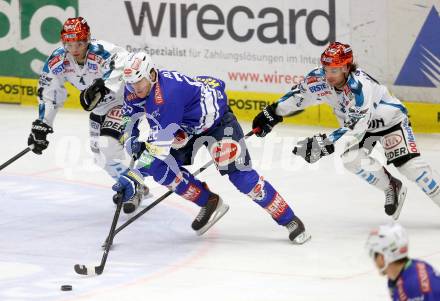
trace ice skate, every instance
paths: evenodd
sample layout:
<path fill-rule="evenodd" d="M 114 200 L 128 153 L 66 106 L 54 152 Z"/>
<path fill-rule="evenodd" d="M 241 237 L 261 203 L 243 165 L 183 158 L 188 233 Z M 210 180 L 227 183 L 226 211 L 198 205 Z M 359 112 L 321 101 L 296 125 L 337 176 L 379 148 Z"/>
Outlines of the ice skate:
<path fill-rule="evenodd" d="M 123 203 L 123 212 L 126 214 L 130 214 L 136 211 L 143 199 L 147 197 L 149 193 L 149 189 L 147 186 L 143 185 L 138 188 L 136 193 L 135 194 L 131 199 L 126 202 Z"/>
<path fill-rule="evenodd" d="M 200 209 L 199 213 L 195 219 L 192 224 L 192 229 L 196 231 L 197 235 L 202 235 L 208 230 L 229 210 L 229 206 L 223 203 L 222 199 L 216 194 L 211 192 L 206 205 Z"/>
<path fill-rule="evenodd" d="M 295 244 L 299 244 L 297 245 L 303 244 L 309 240 L 311 239 L 311 235 L 306 231 L 304 225 L 300 219 L 296 216 L 295 216 L 292 221 L 287 224 L 286 227 L 288 229 L 289 233 L 289 239 Z"/>
<path fill-rule="evenodd" d="M 402 183 L 398 178 L 391 177 L 389 187 L 385 191 L 385 204 L 384 206 L 386 214 L 392 216 L 394 220 L 398 219 L 404 203 L 406 197 L 407 189 Z"/>

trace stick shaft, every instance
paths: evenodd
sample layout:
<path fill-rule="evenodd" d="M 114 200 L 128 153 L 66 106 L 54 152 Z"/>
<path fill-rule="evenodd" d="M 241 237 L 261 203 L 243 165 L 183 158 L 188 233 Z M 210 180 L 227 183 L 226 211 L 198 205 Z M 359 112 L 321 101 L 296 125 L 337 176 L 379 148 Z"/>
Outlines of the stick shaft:
<path fill-rule="evenodd" d="M 97 274 L 101 274 L 103 272 L 107 259 L 110 248 L 115 234 L 115 231 L 119 217 L 122 206 L 122 196 L 119 192 L 118 194 L 119 196 L 117 204 L 117 208 L 116 208 L 111 227 L 108 235 L 109 239 L 109 243 L 106 246 L 99 266 L 95 268 L 95 270 Z"/>
<path fill-rule="evenodd" d="M 0 166 L 0 170 L 4 169 L 6 167 L 20 158 L 30 151 L 32 150 L 30 149 L 32 148 L 28 147 L 22 151 L 4 163 Z"/>

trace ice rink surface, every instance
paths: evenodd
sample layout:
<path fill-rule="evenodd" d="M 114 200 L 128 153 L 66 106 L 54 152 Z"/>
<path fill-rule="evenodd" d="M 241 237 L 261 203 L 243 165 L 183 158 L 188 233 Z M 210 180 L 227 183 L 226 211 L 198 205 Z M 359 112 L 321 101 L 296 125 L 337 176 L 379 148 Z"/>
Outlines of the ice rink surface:
<path fill-rule="evenodd" d="M 88 144 L 88 115 L 84 112 L 62 109 L 56 119 L 48 150 L 41 156 L 30 153 L 0 172 L 0 300 L 153 300 L 230 301 L 339 300 L 389 300 L 385 278 L 379 276 L 363 247 L 370 228 L 390 221 L 383 211 L 384 195 L 344 170 L 338 156 L 327 157 L 312 166 L 291 154 L 292 145 L 300 137 L 331 130 L 309 127 L 279 126 L 263 140 L 256 137 L 247 140 L 256 169 L 277 188 L 312 233 L 312 241 L 297 247 L 289 243 L 287 230 L 275 224 L 263 210 L 239 192 L 212 167 L 199 176 L 230 205 L 230 212 L 202 237 L 196 236 L 189 225 L 198 212 L 198 207 L 176 196 L 169 197 L 115 237 L 104 272 L 101 276 L 87 277 L 77 275 L 73 269 L 75 263 L 98 265 L 102 255 L 101 245 L 109 230 L 115 208 L 112 202 L 111 179 L 94 164 Z M 440 209 L 414 185 L 405 180 L 408 185 L 408 196 L 399 220 L 408 230 L 410 237 L 410 256 L 426 260 L 440 269 Z M 1 130 L 0 164 L 26 147 L 31 124 L 37 115 L 37 109 L 0 104 Z M 416 138 L 423 155 L 435 169 L 440 170 L 440 136 L 418 134 Z M 167 191 L 147 178 L 153 197 L 144 206 Z M 207 152 L 199 153 L 193 171 L 209 160 Z M 72 284 L 73 291 L 64 292 L 59 289 L 62 284 Z M 244 130 L 248 131 L 251 125 L 243 123 Z M 403 179 L 392 167 L 391 173 Z M 121 213 L 120 222 L 129 218 Z M 337 152 L 342 152 L 342 146 L 337 144 Z M 377 157 L 383 159 L 378 151 Z"/>

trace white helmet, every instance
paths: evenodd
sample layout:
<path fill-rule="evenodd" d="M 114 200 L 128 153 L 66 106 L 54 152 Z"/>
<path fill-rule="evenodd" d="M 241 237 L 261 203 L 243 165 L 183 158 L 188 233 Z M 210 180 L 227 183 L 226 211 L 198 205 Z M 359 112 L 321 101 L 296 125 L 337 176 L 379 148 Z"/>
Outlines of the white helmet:
<path fill-rule="evenodd" d="M 131 53 L 127 58 L 124 68 L 123 75 L 123 79 L 126 83 L 130 84 L 135 83 L 139 81 L 143 78 L 145 78 L 153 84 L 157 81 L 157 75 L 155 82 L 151 81 L 150 75 L 150 71 L 155 70 L 157 74 L 156 68 L 151 58 L 147 53 L 143 52 L 138 52 L 136 53 Z"/>
<path fill-rule="evenodd" d="M 383 272 L 387 267 L 391 263 L 408 256 L 408 243 L 409 243 L 407 234 L 405 230 L 401 225 L 396 223 L 391 224 L 383 225 L 378 228 L 371 231 L 366 243 L 366 247 L 370 255 L 374 260 L 375 253 L 383 254 L 385 264 L 381 271 Z"/>

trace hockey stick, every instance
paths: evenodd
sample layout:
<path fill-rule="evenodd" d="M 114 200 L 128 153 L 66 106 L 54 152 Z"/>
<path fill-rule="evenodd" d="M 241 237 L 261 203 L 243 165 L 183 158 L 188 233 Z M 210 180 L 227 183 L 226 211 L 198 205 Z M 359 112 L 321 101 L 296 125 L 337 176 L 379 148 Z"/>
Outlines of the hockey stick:
<path fill-rule="evenodd" d="M 23 156 L 27 153 L 33 149 L 30 147 L 28 147 L 22 151 L 4 163 L 0 166 L 0 170 L 4 169 L 6 167 Z M 32 144 L 31 146 L 33 146 Z"/>
<path fill-rule="evenodd" d="M 101 275 L 104 269 L 107 259 L 110 248 L 115 234 L 115 230 L 122 206 L 122 193 L 118 192 L 116 196 L 117 202 L 117 207 L 114 215 L 113 220 L 108 237 L 110 238 L 110 242 L 106 246 L 99 266 L 90 266 L 75 264 L 74 269 L 76 273 L 83 275 Z"/>
<path fill-rule="evenodd" d="M 132 217 L 123 224 L 118 227 L 115 232 L 114 235 L 115 236 L 130 224 L 136 220 L 154 207 L 174 192 L 170 190 L 164 194 L 152 203 Z M 192 176 L 196 176 L 205 170 L 215 162 L 211 160 L 204 165 L 192 174 L 194 175 Z M 108 246 L 112 244 L 112 242 L 113 238 L 110 243 L 108 243 L 110 239 L 110 234 L 106 239 L 102 246 L 103 248 L 107 249 Z M 258 131 L 256 129 L 249 132 L 245 135 L 245 139 L 251 136 Z"/>

